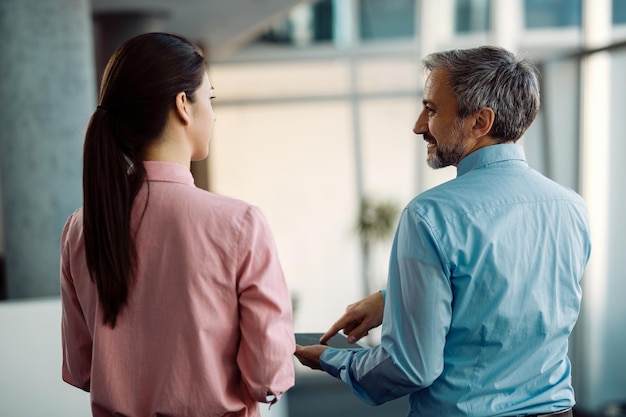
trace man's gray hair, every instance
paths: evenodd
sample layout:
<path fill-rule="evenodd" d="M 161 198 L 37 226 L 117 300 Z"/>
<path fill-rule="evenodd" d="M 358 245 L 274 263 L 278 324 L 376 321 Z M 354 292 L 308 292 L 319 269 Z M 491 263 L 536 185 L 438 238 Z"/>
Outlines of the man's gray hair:
<path fill-rule="evenodd" d="M 495 120 L 489 135 L 502 142 L 517 141 L 531 124 L 536 116 L 540 105 L 539 74 L 535 66 L 527 59 L 518 59 L 515 55 L 503 48 L 492 46 L 485 46 L 477 48 L 453 50 L 433 53 L 425 57 L 422 62 L 425 70 L 443 69 L 449 73 L 449 84 L 458 102 L 458 117 L 462 118 L 471 115 L 480 108 L 489 107 L 495 112 Z"/>

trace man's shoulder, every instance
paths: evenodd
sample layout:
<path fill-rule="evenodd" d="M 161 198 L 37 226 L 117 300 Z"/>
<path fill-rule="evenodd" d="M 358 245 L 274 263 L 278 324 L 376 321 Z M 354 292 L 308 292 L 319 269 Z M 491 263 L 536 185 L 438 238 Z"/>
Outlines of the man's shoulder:
<path fill-rule="evenodd" d="M 415 196 L 410 202 L 408 207 L 421 207 L 425 205 L 444 205 L 453 206 L 458 205 L 460 201 L 470 199 L 475 193 L 476 187 L 462 180 L 462 177 L 457 177 L 428 189 Z"/>
<path fill-rule="evenodd" d="M 458 212 L 463 206 L 467 206 L 467 190 L 464 192 L 462 188 L 457 186 L 456 180 L 451 180 L 422 192 L 416 196 L 406 205 L 405 210 L 424 219 L 429 219 L 432 221 L 440 221 Z"/>
<path fill-rule="evenodd" d="M 411 200 L 406 209 L 423 217 L 435 217 L 440 220 L 444 218 L 456 217 L 464 213 L 491 210 L 495 208 L 542 202 L 542 203 L 557 202 L 576 205 L 584 209 L 585 203 L 581 196 L 572 189 L 557 182 L 528 167 L 524 169 L 501 169 L 496 172 L 485 170 L 472 171 L 422 192 Z"/>

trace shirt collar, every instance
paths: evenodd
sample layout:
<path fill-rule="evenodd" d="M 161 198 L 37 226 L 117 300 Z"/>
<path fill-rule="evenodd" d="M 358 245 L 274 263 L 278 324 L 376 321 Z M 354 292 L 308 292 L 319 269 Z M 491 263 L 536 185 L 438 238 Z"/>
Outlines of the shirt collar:
<path fill-rule="evenodd" d="M 170 182 L 194 185 L 194 179 L 189 169 L 174 163 L 158 161 L 144 161 L 143 164 L 145 168 L 147 176 L 147 180 L 149 181 Z"/>
<path fill-rule="evenodd" d="M 483 147 L 468 155 L 460 161 L 457 167 L 457 177 L 465 174 L 471 171 L 485 166 L 489 164 L 511 160 L 517 160 L 526 163 L 525 153 L 523 148 L 521 145 L 511 144 L 500 144 Z"/>

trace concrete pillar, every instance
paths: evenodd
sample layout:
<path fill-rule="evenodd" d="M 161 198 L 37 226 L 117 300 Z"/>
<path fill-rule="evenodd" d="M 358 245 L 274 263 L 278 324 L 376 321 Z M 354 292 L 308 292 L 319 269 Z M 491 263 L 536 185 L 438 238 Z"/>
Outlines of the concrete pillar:
<path fill-rule="evenodd" d="M 61 231 L 67 216 L 82 203 L 81 181 L 82 171 L 81 164 L 83 136 L 87 122 L 95 105 L 92 31 L 89 0 L 1 0 L 0 6 L 0 100 L 2 107 L 0 114 L 0 172 L 2 196 L 4 241 L 8 298 L 16 298 L 59 295 L 59 244 Z"/>

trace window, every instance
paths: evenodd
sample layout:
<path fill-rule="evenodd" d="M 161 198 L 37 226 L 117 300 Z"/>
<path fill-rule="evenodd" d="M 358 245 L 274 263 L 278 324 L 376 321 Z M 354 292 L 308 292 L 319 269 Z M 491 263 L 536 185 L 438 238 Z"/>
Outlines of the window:
<path fill-rule="evenodd" d="M 466 33 L 480 31 L 485 31 L 489 30 L 490 13 L 489 0 L 455 0 L 455 31 L 458 33 Z"/>
<path fill-rule="evenodd" d="M 613 0 L 612 3 L 613 24 L 626 24 L 626 1 L 622 0 Z"/>
<path fill-rule="evenodd" d="M 581 23 L 582 7 L 581 0 L 524 0 L 525 27 L 529 29 L 540 28 L 545 28 L 580 27 Z"/>
<path fill-rule="evenodd" d="M 322 0 L 310 5 L 301 5 L 295 8 L 286 19 L 271 26 L 262 33 L 257 40 L 257 42 L 266 43 L 292 45 L 307 45 L 318 42 L 329 42 L 333 40 L 334 28 L 334 13 L 332 0 Z"/>
<path fill-rule="evenodd" d="M 332 0 L 324 0 L 316 3 L 312 6 L 313 10 L 313 40 L 323 42 L 332 41 L 334 32 L 333 28 L 334 24 L 333 19 L 334 19 L 333 2 Z"/>
<path fill-rule="evenodd" d="M 416 30 L 415 19 L 415 0 L 359 0 L 359 33 L 362 40 L 390 39 L 397 38 L 412 38 L 415 34 Z"/>

